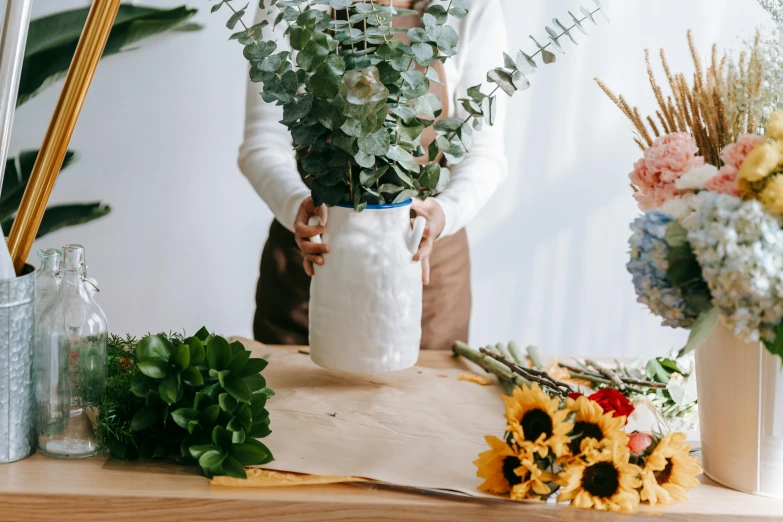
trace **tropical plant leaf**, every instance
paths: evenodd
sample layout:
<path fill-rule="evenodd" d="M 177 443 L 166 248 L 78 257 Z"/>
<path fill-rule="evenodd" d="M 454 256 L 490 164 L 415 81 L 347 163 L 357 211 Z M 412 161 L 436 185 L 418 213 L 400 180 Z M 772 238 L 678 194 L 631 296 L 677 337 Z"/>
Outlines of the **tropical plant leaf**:
<path fill-rule="evenodd" d="M 69 67 L 90 8 L 86 7 L 57 13 L 30 21 L 18 95 L 17 106 L 21 105 L 33 97 L 50 84 L 63 77 Z M 184 23 L 198 11 L 182 6 L 171 9 L 160 9 L 122 4 L 119 10 L 103 54 L 104 57 L 117 53 L 130 45 L 148 37 L 173 29 L 195 30 L 197 26 Z"/>
<path fill-rule="evenodd" d="M 26 150 L 19 153 L 18 158 L 11 158 L 6 160 L 6 166 L 3 181 L 2 191 L 0 193 L 0 220 L 5 224 L 6 220 L 14 216 L 17 211 L 25 189 L 29 180 L 31 172 L 38 154 L 39 150 Z M 76 155 L 74 151 L 68 150 L 64 159 L 61 171 L 67 167 L 76 159 Z M 3 229 L 7 232 L 8 229 Z"/>
<path fill-rule="evenodd" d="M 90 202 L 88 203 L 77 203 L 54 205 L 47 207 L 37 234 L 36 239 L 40 238 L 48 234 L 67 227 L 83 224 L 99 219 L 110 213 L 111 208 L 103 203 L 99 202 Z M 2 226 L 4 231 L 10 230 L 14 221 L 13 217 L 2 221 Z"/>

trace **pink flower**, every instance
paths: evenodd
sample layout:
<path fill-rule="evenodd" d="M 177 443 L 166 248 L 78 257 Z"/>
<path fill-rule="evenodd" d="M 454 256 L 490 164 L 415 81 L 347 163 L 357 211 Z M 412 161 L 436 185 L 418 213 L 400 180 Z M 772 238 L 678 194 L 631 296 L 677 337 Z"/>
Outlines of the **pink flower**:
<path fill-rule="evenodd" d="M 637 431 L 633 431 L 629 436 L 629 442 L 628 444 L 629 448 L 633 454 L 641 454 L 649 447 L 652 442 L 652 437 L 648 434 Z"/>
<path fill-rule="evenodd" d="M 738 172 L 749 153 L 756 147 L 765 141 L 763 137 L 749 134 L 744 134 L 739 137 L 735 143 L 728 145 L 722 149 L 720 156 L 725 165 L 721 167 L 716 176 L 712 178 L 705 183 L 705 188 L 710 191 L 735 196 L 740 196 L 740 192 L 738 186 Z"/>
<path fill-rule="evenodd" d="M 631 181 L 638 191 L 634 196 L 642 210 L 657 208 L 670 199 L 685 192 L 676 189 L 674 183 L 682 176 L 688 172 L 705 164 L 704 158 L 696 155 L 699 151 L 696 143 L 688 133 L 672 133 L 656 139 L 652 146 L 644 151 L 644 157 L 634 164 L 634 170 L 629 176 Z"/>
<path fill-rule="evenodd" d="M 734 167 L 736 176 L 736 170 L 739 170 L 746 157 L 755 147 L 764 142 L 764 137 L 748 134 L 744 134 L 739 137 L 736 143 L 728 145 L 722 149 L 720 156 L 722 161 L 728 166 Z"/>
<path fill-rule="evenodd" d="M 727 164 L 722 167 L 715 176 L 708 180 L 705 184 L 705 189 L 717 193 L 730 195 L 738 197 L 740 196 L 737 177 L 738 169 L 731 165 Z"/>

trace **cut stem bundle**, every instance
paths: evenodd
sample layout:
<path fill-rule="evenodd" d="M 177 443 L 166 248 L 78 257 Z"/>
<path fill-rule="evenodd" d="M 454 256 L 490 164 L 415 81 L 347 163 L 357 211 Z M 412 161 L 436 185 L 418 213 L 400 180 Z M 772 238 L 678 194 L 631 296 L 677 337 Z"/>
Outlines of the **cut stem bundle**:
<path fill-rule="evenodd" d="M 475 350 L 462 341 L 456 341 L 452 348 L 454 355 L 463 357 L 480 366 L 486 371 L 495 375 L 510 395 L 515 386 L 528 386 L 533 382 L 537 383 L 549 392 L 564 397 L 576 390 L 575 386 L 553 378 L 547 371 L 536 346 L 528 346 L 526 355 L 513 340 L 507 346 L 500 343 Z M 571 378 L 589 381 L 594 386 L 611 387 L 623 392 L 643 395 L 654 389 L 666 389 L 668 384 L 636 378 L 620 365 L 616 368 L 610 368 L 592 360 L 586 360 L 583 364 L 577 361 L 577 365 L 558 363 L 556 364 L 568 372 Z"/>

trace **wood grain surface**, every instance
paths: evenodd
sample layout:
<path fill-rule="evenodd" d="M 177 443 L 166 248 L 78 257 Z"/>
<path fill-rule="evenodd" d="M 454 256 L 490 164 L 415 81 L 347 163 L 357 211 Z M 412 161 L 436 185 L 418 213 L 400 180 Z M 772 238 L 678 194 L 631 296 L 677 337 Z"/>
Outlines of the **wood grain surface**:
<path fill-rule="evenodd" d="M 110 458 L 96 457 L 78 460 L 58 460 L 38 454 L 22 461 L 0 466 L 0 521 L 114 521 L 137 521 L 264 520 L 286 522 L 332 521 L 338 522 L 406 520 L 428 522 L 523 520 L 527 522 L 548 521 L 709 521 L 713 522 L 758 521 L 783 521 L 783 501 L 749 495 L 725 489 L 706 479 L 701 487 L 691 491 L 691 500 L 666 507 L 643 508 L 635 515 L 618 515 L 532 502 L 524 503 L 471 499 L 447 495 L 420 494 L 374 485 L 340 485 L 258 489 L 230 488 L 213 486 L 195 471 L 167 462 L 125 462 Z M 424 352 L 420 365 L 438 368 L 452 368 L 463 363 L 442 352 Z"/>

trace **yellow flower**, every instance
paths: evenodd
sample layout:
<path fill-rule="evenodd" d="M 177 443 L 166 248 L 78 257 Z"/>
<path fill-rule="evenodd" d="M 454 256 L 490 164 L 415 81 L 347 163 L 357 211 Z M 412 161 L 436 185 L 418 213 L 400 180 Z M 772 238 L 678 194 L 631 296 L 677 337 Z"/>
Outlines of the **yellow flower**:
<path fill-rule="evenodd" d="M 688 498 L 687 489 L 696 488 L 699 484 L 698 476 L 702 473 L 702 469 L 697 460 L 689 456 L 690 448 L 685 442 L 685 433 L 669 433 L 662 438 L 646 460 L 642 480 L 641 499 L 653 505 L 658 502 L 666 505 L 677 500 L 684 500 Z"/>
<path fill-rule="evenodd" d="M 535 462 L 535 456 L 528 444 L 521 448 L 515 445 L 510 445 L 494 436 L 486 436 L 485 440 L 491 449 L 481 453 L 478 459 L 473 462 L 478 469 L 477 476 L 485 481 L 477 488 L 481 491 L 487 491 L 494 494 L 502 494 L 510 492 L 512 500 L 521 500 L 551 494 L 551 489 L 545 482 L 551 482 L 556 479 L 555 475 L 541 470 Z"/>
<path fill-rule="evenodd" d="M 567 398 L 566 403 L 566 409 L 576 414 L 574 419 L 573 438 L 569 446 L 573 457 L 583 452 L 583 441 L 593 439 L 598 443 L 606 439 L 608 445 L 616 444 L 622 447 L 627 447 L 629 438 L 624 430 L 625 416 L 614 417 L 612 412 L 604 413 L 603 409 L 600 404 L 581 395 L 578 399 Z"/>
<path fill-rule="evenodd" d="M 771 114 L 768 122 L 765 127 L 765 136 L 775 140 L 783 139 L 783 111 L 778 111 Z"/>
<path fill-rule="evenodd" d="M 642 471 L 638 466 L 629 463 L 630 453 L 627 447 L 614 444 L 586 452 L 583 458 L 573 459 L 559 475 L 563 488 L 556 502 L 572 501 L 574 507 L 586 509 L 590 508 L 618 512 L 634 512 L 638 506 L 640 498 L 637 489 L 641 484 L 640 475 Z"/>
<path fill-rule="evenodd" d="M 508 423 L 506 430 L 512 433 L 515 441 L 520 445 L 525 445 L 542 457 L 546 457 L 551 449 L 554 454 L 559 457 L 566 451 L 569 440 L 568 435 L 572 428 L 571 424 L 565 421 L 569 411 L 560 408 L 560 399 L 548 397 L 538 384 L 534 383 L 529 387 L 519 387 L 514 389 L 513 396 L 503 398 L 506 408 L 505 417 Z"/>
<path fill-rule="evenodd" d="M 545 483 L 555 481 L 556 477 L 554 474 L 541 470 L 535 461 L 535 454 L 528 450 L 522 453 L 524 456 L 521 460 L 521 465 L 513 471 L 519 478 L 521 482 L 513 486 L 509 497 L 513 500 L 521 500 L 539 497 L 551 494 L 551 488 Z"/>
<path fill-rule="evenodd" d="M 777 169 L 783 162 L 783 152 L 780 145 L 776 142 L 772 142 L 768 140 L 754 148 L 747 156 L 740 168 L 738 175 L 739 178 L 752 182 L 759 181 Z"/>
<path fill-rule="evenodd" d="M 763 204 L 766 209 L 773 214 L 779 215 L 783 215 L 783 175 L 777 175 L 770 178 L 758 196 L 759 201 Z"/>

